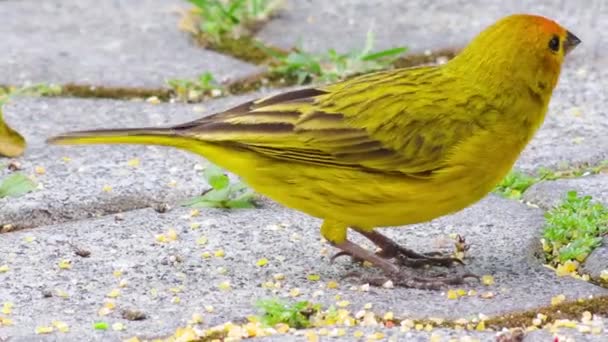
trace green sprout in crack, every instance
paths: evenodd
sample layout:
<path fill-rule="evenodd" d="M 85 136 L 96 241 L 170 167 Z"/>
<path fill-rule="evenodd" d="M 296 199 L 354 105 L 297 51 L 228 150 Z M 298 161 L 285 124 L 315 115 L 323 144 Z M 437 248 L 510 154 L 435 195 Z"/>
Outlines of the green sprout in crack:
<path fill-rule="evenodd" d="M 207 182 L 212 188 L 202 195 L 194 198 L 184 203 L 185 206 L 196 207 L 235 209 L 240 208 L 255 208 L 254 200 L 255 194 L 247 185 L 240 181 L 232 183 L 229 178 L 222 169 L 214 165 L 209 165 L 203 172 L 203 176 Z"/>
<path fill-rule="evenodd" d="M 513 199 L 520 199 L 525 191 L 531 186 L 539 181 L 540 179 L 536 177 L 531 176 L 521 172 L 516 171 L 512 171 L 498 184 L 494 190 L 494 192 L 506 198 Z"/>
<path fill-rule="evenodd" d="M 223 92 L 223 86 L 218 83 L 210 72 L 202 73 L 196 80 L 178 79 L 173 79 L 166 82 L 172 89 L 177 99 L 181 101 L 194 102 L 199 101 L 205 96 L 216 97 L 221 96 Z"/>
<path fill-rule="evenodd" d="M 256 306 L 261 310 L 261 317 L 260 321 L 265 325 L 273 327 L 280 323 L 285 324 L 292 328 L 299 329 L 307 328 L 311 326 L 310 317 L 316 314 L 322 308 L 317 304 L 312 304 L 307 301 L 302 301 L 291 304 L 288 304 L 276 299 L 270 300 L 261 300 L 256 303 Z"/>
<path fill-rule="evenodd" d="M 360 51 L 355 51 L 341 54 L 332 49 L 323 55 L 314 54 L 299 50 L 283 55 L 267 49 L 267 53 L 273 57 L 272 66 L 270 70 L 273 74 L 282 76 L 289 79 L 295 80 L 298 84 L 302 84 L 310 82 L 334 82 L 352 75 L 364 73 L 389 68 L 407 49 L 403 47 L 392 48 L 376 52 L 372 52 L 374 40 L 371 30 L 367 36 L 365 47 Z"/>
<path fill-rule="evenodd" d="M 282 4 L 283 0 L 189 0 L 189 2 L 196 6 L 197 10 L 201 17 L 200 30 L 210 38 L 217 42 L 221 40 L 223 36 L 228 35 L 236 37 L 246 34 L 258 23 L 267 20 Z"/>
<path fill-rule="evenodd" d="M 558 206 L 545 214 L 546 221 L 542 240 L 547 259 L 553 264 L 563 263 L 570 260 L 582 262 L 593 250 L 601 244 L 602 239 L 608 232 L 608 209 L 600 203 L 592 201 L 592 196 L 579 197 L 575 191 L 569 191 L 564 201 Z"/>
<path fill-rule="evenodd" d="M 11 197 L 17 197 L 23 195 L 36 189 L 36 184 L 30 179 L 24 175 L 20 173 L 15 173 L 8 176 L 1 180 L 0 181 L 0 198 Z"/>

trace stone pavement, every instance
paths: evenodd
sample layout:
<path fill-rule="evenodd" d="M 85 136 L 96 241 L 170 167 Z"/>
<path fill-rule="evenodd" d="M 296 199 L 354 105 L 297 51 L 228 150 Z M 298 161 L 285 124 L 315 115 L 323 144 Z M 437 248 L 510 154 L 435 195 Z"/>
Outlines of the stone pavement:
<path fill-rule="evenodd" d="M 319 221 L 266 200 L 259 209 L 229 211 L 205 208 L 197 217 L 179 203 L 208 188 L 199 173 L 205 160 L 184 152 L 161 147 L 127 146 L 47 147 L 44 138 L 67 130 L 106 127 L 165 125 L 190 120 L 278 90 L 263 91 L 191 104 L 64 98 L 17 98 L 4 108 L 6 120 L 26 137 L 30 146 L 23 157 L 17 159 L 26 174 L 35 176 L 41 188 L 20 198 L 0 199 L 0 226 L 10 225 L 18 230 L 0 235 L 0 266 L 8 266 L 0 275 L 0 303 L 14 303 L 10 314 L 0 314 L 13 320 L 13 325 L 0 325 L 0 341 L 83 340 L 115 341 L 138 335 L 141 339 L 168 336 L 198 313 L 203 316 L 202 329 L 256 314 L 255 301 L 276 297 L 320 303 L 326 308 L 339 302 L 354 315 L 369 302 L 377 315 L 393 312 L 396 317 L 417 320 L 432 317 L 450 321 L 486 316 L 491 319 L 550 307 L 552 298 L 563 294 L 567 301 L 608 295 L 607 289 L 569 277 L 558 277 L 538 259 L 544 211 L 558 203 L 567 191 L 575 189 L 608 205 L 606 174 L 536 184 L 524 194 L 524 203 L 490 196 L 462 212 L 429 223 L 384 231 L 399 242 L 420 250 L 451 249 L 451 234 L 462 234 L 472 246 L 466 266 L 470 271 L 494 276 L 495 284 L 487 286 L 471 281 L 459 288 L 476 293 L 449 300 L 445 291 L 373 288 L 366 291 L 357 280 L 340 280 L 345 273 L 362 269 L 343 258 L 330 266 L 328 259 L 333 250 L 319 238 Z M 516 167 L 531 172 L 541 167 L 568 168 L 587 163 L 594 165 L 608 158 L 607 67 L 606 22 L 598 19 L 608 8 L 599 0 L 583 8 L 571 2 L 529 1 L 510 6 L 498 1 L 442 1 L 429 7 L 406 1 L 288 1 L 284 12 L 261 29 L 259 39 L 288 48 L 301 38 L 304 46 L 313 50 L 361 47 L 370 22 L 374 21 L 379 48 L 407 44 L 414 52 L 463 44 L 484 26 L 510 11 L 524 10 L 552 16 L 572 27 L 584 41 L 566 66 L 552 102 L 547 121 Z M 5 59 L 0 62 L 0 84 L 20 84 L 26 81 L 159 88 L 170 78 L 191 78 L 209 70 L 219 79 L 253 75 L 259 67 L 196 46 L 177 27 L 176 6 L 187 7 L 186 1 L 50 1 L 42 2 L 0 0 Z M 444 339 L 470 337 L 492 342 L 495 332 L 460 331 L 446 328 L 409 332 L 377 326 L 360 328 L 367 335 L 379 332 L 399 340 L 426 341 L 434 334 Z M 602 246 L 591 255 L 586 266 L 593 275 L 606 268 L 608 250 Z M 36 327 L 52 325 L 53 320 L 67 323 L 70 333 L 35 334 Z M 602 341 L 608 337 L 581 333 L 576 329 L 561 329 L 560 334 L 581 341 Z M 548 341 L 554 334 L 545 330 L 529 333 L 524 341 Z M 124 324 L 124 330 L 95 330 L 92 325 L 99 321 Z M 124 310 L 141 310 L 147 319 L 132 321 L 123 317 Z M 303 330 L 291 335 L 262 338 L 268 340 L 306 340 Z M 265 286 L 278 274 L 285 275 L 278 288 Z M 343 340 L 353 340 L 358 327 L 348 328 Z M 89 258 L 76 255 L 74 246 L 90 251 Z M 269 259 L 266 267 L 255 266 L 261 258 Z M 319 281 L 308 281 L 309 274 L 319 274 Z M 329 281 L 338 281 L 338 288 L 327 288 Z M 0 179 L 11 172 L 3 166 Z"/>

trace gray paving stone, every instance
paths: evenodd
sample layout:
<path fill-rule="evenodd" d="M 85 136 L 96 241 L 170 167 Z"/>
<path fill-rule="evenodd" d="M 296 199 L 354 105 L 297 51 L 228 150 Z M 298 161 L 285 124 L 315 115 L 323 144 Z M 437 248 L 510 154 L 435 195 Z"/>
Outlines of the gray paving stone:
<path fill-rule="evenodd" d="M 257 300 L 279 296 L 293 300 L 311 300 L 327 307 L 337 302 L 336 295 L 351 303 L 346 309 L 357 313 L 368 301 L 379 315 L 392 310 L 397 316 L 413 318 L 438 317 L 452 319 L 476 317 L 480 313 L 490 316 L 547 306 L 553 296 L 564 293 L 569 300 L 590 296 L 607 295 L 608 290 L 568 277 L 558 278 L 533 257 L 538 247 L 539 230 L 543 222 L 542 211 L 519 203 L 490 196 L 478 204 L 458 214 L 404 230 L 386 229 L 386 233 L 412 248 L 424 251 L 450 247 L 449 233 L 462 233 L 472 245 L 467 268 L 479 274 L 492 274 L 497 282 L 489 287 L 474 282 L 462 287 L 476 290 L 479 294 L 491 291 L 496 297 L 482 300 L 478 295 L 448 301 L 444 292 L 403 289 L 371 288 L 368 293 L 359 289 L 360 282 L 340 280 L 347 272 L 361 269 L 344 258 L 331 265 L 327 262 L 332 250 L 320 240 L 318 231 L 319 221 L 302 214 L 279 207 L 255 210 L 202 210 L 200 216 L 190 218 L 186 209 L 178 209 L 162 214 L 149 209 L 128 212 L 120 222 L 112 216 L 3 234 L 0 240 L 0 265 L 7 264 L 10 270 L 0 274 L 0 302 L 14 302 L 12 315 L 15 325 L 0 329 L 0 337 L 33 337 L 34 327 L 58 320 L 68 323 L 72 331 L 64 337 L 77 337 L 88 340 L 113 340 L 134 335 L 149 337 L 172 333 L 177 326 L 184 325 L 194 312 L 203 312 L 205 327 L 243 318 L 256 312 L 253 305 Z M 116 309 L 107 316 L 99 317 L 97 313 L 112 290 L 118 287 L 121 278 L 129 282 L 115 299 Z M 91 323 L 100 320 L 110 323 L 123 322 L 128 329 L 123 332 L 100 332 L 92 330 Z M 124 321 L 119 312 L 126 308 L 135 308 L 147 313 L 148 319 L 140 321 Z M 259 285 L 281 272 L 286 277 L 277 293 Z M 176 230 L 178 240 L 159 243 L 155 235 L 168 232 L 171 226 Z M 89 250 L 92 254 L 87 259 L 76 256 L 70 244 Z M 225 257 L 201 258 L 203 251 L 213 252 L 219 249 L 225 250 Z M 63 259 L 71 259 L 72 269 L 60 269 L 57 264 Z M 217 285 L 228 280 L 232 288 L 229 292 L 220 291 Z M 328 280 L 339 280 L 339 289 L 326 289 Z M 270 260 L 265 267 L 256 267 L 256 261 L 264 257 Z M 306 279 L 308 274 L 320 274 L 321 281 L 313 282 Z M 300 296 L 293 299 L 288 295 L 293 288 L 299 288 Z M 214 305 L 215 311 L 211 314 L 204 312 L 204 305 Z M 198 245 L 197 241 L 202 235 L 209 240 L 205 245 Z M 112 274 L 117 269 L 124 270 L 120 279 Z M 58 297 L 57 290 L 67 292 L 68 298 Z M 44 299 L 44 291 L 50 291 L 54 296 Z M 192 223 L 199 223 L 198 229 L 191 229 Z M 180 297 L 180 303 L 174 303 L 174 297 Z"/>
<path fill-rule="evenodd" d="M 598 164 L 608 159 L 608 117 L 606 106 L 608 99 L 605 89 L 608 89 L 608 71 L 600 65 L 594 64 L 585 64 L 578 60 L 567 63 L 564 69 L 559 83 L 552 98 L 545 122 L 529 145 L 524 151 L 515 167 L 527 171 L 533 171 L 541 167 L 546 167 L 557 169 L 584 164 Z"/>
<path fill-rule="evenodd" d="M 604 55 L 608 52 L 605 48 L 608 37 L 605 29 L 608 24 L 600 18 L 608 13 L 608 7 L 604 1 L 594 0 L 583 3 L 545 0 L 537 1 L 529 0 L 514 2 L 506 2 L 498 0 L 482 1 L 443 0 L 431 3 L 394 0 L 345 0 L 333 1 L 312 0 L 308 1 L 287 1 L 287 7 L 278 18 L 271 21 L 258 35 L 262 40 L 287 48 L 291 47 L 298 42 L 309 51 L 322 52 L 335 47 L 339 52 L 363 47 L 368 30 L 373 30 L 377 48 L 382 49 L 398 46 L 408 46 L 412 52 L 419 52 L 431 49 L 462 46 L 481 30 L 503 16 L 514 13 L 533 13 L 553 18 L 569 28 L 590 45 L 581 48 L 595 55 Z"/>
<path fill-rule="evenodd" d="M 164 88 L 166 79 L 179 78 L 186 79 L 196 77 L 206 71 L 212 72 L 218 80 L 245 76 L 255 71 L 255 67 L 218 53 L 201 49 L 193 44 L 187 34 L 178 30 L 177 25 L 179 17 L 174 10 L 178 8 L 186 8 L 191 6 L 184 0 L 106 1 L 82 0 L 26 1 L 6 0 L 0 2 L 0 16 L 2 20 L 0 34 L 3 38 L 3 58 L 0 64 L 0 84 L 21 84 L 29 82 L 76 83 L 109 86 Z"/>
<path fill-rule="evenodd" d="M 145 102 L 48 98 L 16 98 L 4 108 L 6 120 L 25 136 L 29 144 L 24 156 L 15 160 L 21 164 L 24 174 L 34 175 L 43 188 L 18 198 L 0 199 L 0 225 L 11 224 L 18 227 L 29 227 L 124 211 L 167 203 L 173 205 L 202 192 L 207 186 L 196 167 L 206 164 L 205 160 L 195 155 L 174 149 L 148 146 L 103 145 L 95 146 L 49 146 L 44 142 L 47 137 L 71 130 L 111 127 L 131 127 L 154 126 L 182 123 L 221 110 L 266 93 L 262 92 L 244 96 L 219 99 L 197 106 L 181 104 L 150 104 Z M 137 158 L 141 162 L 138 167 L 129 166 L 129 161 Z M 1 167 L 0 178 L 11 172 L 5 167 Z M 36 173 L 36 167 L 43 167 L 46 172 L 41 175 Z M 109 192 L 103 191 L 106 186 L 113 188 Z M 4 159 L 2 165 L 9 161 Z"/>
<path fill-rule="evenodd" d="M 563 179 L 552 181 L 547 181 L 536 184 L 529 189 L 524 194 L 523 199 L 528 202 L 533 203 L 547 210 L 558 205 L 564 198 L 568 192 L 573 190 L 577 191 L 579 195 L 588 195 L 608 207 L 608 194 L 606 190 L 608 187 L 608 174 L 599 174 L 596 175 L 573 179 Z M 582 265 L 582 272 L 589 274 L 594 279 L 600 279 L 601 272 L 608 269 L 608 239 L 604 239 L 602 245 L 596 249 L 590 254 Z"/>

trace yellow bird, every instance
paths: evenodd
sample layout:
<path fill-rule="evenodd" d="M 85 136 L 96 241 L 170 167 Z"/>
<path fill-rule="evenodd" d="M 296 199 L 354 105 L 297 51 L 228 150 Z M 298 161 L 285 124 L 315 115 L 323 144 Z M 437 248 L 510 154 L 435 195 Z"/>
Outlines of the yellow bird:
<path fill-rule="evenodd" d="M 553 90 L 557 83 L 564 58 L 581 40 L 552 20 L 534 15 L 518 14 L 503 18 L 483 31 L 457 56 L 446 64 L 376 72 L 328 85 L 293 91 L 253 101 L 195 121 L 167 128 L 143 128 L 73 132 L 51 138 L 49 142 L 59 144 L 147 144 L 171 146 L 193 152 L 238 175 L 255 190 L 289 207 L 323 219 L 320 234 L 343 253 L 381 268 L 397 285 L 421 288 L 431 288 L 461 282 L 466 275 L 439 278 L 418 276 L 403 265 L 433 264 L 448 265 L 454 259 L 420 254 L 402 247 L 376 231 L 376 227 L 399 226 L 423 222 L 463 209 L 484 197 L 510 170 L 518 157 L 544 120 Z M 369 239 L 382 249 L 380 253 L 371 253 L 346 238 L 349 227 Z"/>

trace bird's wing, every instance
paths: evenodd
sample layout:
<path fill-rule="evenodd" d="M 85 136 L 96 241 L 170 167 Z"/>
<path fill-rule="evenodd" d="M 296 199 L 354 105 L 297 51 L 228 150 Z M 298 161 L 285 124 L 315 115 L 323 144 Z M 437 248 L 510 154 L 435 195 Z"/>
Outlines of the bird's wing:
<path fill-rule="evenodd" d="M 447 99 L 448 93 L 439 89 L 433 89 L 433 82 L 439 87 L 449 88 L 449 82 L 437 78 L 437 69 L 428 67 L 376 73 L 363 76 L 325 87 L 302 89 L 249 102 L 223 112 L 192 122 L 174 127 L 176 133 L 192 136 L 207 141 L 220 143 L 248 149 L 272 158 L 337 167 L 362 169 L 371 171 L 396 172 L 423 177 L 442 167 L 451 148 L 473 132 L 466 115 L 453 114 L 450 102 L 458 101 Z"/>

